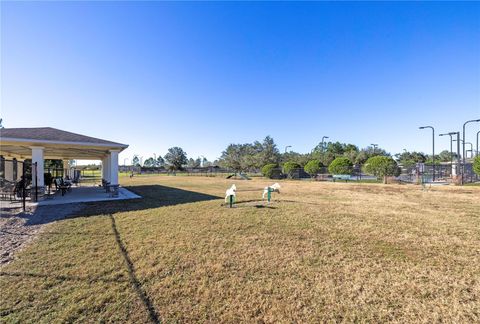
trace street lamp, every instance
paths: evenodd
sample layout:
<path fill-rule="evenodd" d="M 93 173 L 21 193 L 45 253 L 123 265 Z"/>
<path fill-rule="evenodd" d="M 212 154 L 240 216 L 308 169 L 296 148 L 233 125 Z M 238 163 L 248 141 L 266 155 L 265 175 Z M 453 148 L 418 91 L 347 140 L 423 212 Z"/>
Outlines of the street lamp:
<path fill-rule="evenodd" d="M 471 151 L 472 152 L 471 159 L 473 156 L 473 144 L 470 142 L 464 142 L 464 144 L 469 144 L 470 146 L 470 150 L 468 150 L 465 152 Z"/>
<path fill-rule="evenodd" d="M 375 156 L 376 151 L 376 147 L 378 147 L 378 144 L 371 144 L 369 145 L 373 146 L 373 153 Z"/>
<path fill-rule="evenodd" d="M 433 126 L 421 126 L 423 127 L 419 127 L 419 129 L 424 129 L 428 128 L 432 129 L 432 158 L 433 176 L 433 181 L 435 181 L 435 131 Z"/>
<path fill-rule="evenodd" d="M 324 139 L 328 139 L 330 137 L 326 136 L 323 136 L 322 139 L 321 144 L 322 154 L 324 150 Z"/>
<path fill-rule="evenodd" d="M 480 131 L 477 132 L 476 141 L 476 156 L 480 155 L 479 154 L 479 137 Z"/>
<path fill-rule="evenodd" d="M 287 153 L 287 149 L 293 147 L 289 145 L 287 146 L 285 146 L 285 153 Z"/>
<path fill-rule="evenodd" d="M 463 125 L 463 160 L 462 177 L 462 185 L 464 184 L 464 180 L 465 166 L 465 132 L 465 128 L 468 123 L 479 122 L 480 122 L 480 119 L 475 119 L 477 120 L 470 120 L 466 121 Z"/>
<path fill-rule="evenodd" d="M 453 141 L 452 136 L 458 133 L 454 132 L 451 132 L 449 133 L 440 134 L 437 136 L 444 136 L 449 135 L 450 137 L 450 166 L 453 166 Z"/>

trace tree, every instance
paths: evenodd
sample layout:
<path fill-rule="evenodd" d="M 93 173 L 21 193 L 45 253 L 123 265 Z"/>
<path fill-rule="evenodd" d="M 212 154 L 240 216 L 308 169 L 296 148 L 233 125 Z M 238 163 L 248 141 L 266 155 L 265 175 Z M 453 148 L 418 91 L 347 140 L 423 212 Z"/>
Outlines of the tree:
<path fill-rule="evenodd" d="M 201 162 L 200 158 L 195 159 L 191 158 L 188 161 L 187 166 L 190 168 L 196 168 L 200 167 Z"/>
<path fill-rule="evenodd" d="M 476 174 L 480 176 L 480 155 L 477 155 L 474 160 L 473 163 L 473 169 Z"/>
<path fill-rule="evenodd" d="M 173 170 L 181 170 L 183 166 L 187 164 L 188 160 L 187 161 L 187 156 L 183 149 L 179 147 L 173 147 L 168 149 L 168 153 L 164 157 L 165 159 Z"/>
<path fill-rule="evenodd" d="M 141 166 L 140 163 L 139 157 L 136 155 L 134 155 L 132 159 L 132 165 L 137 167 Z"/>
<path fill-rule="evenodd" d="M 298 163 L 292 161 L 284 163 L 282 171 L 285 174 L 290 178 L 292 178 L 293 174 L 293 171 L 296 169 L 301 168 L 301 167 Z"/>
<path fill-rule="evenodd" d="M 304 170 L 305 172 L 309 174 L 312 178 L 316 176 L 323 166 L 321 162 L 318 160 L 311 160 L 305 165 Z"/>
<path fill-rule="evenodd" d="M 383 177 L 385 185 L 387 182 L 387 177 L 390 176 L 399 175 L 400 171 L 396 161 L 393 158 L 385 156 L 375 156 L 370 158 L 369 158 L 364 166 L 364 171 L 365 173 L 373 175 L 377 177 Z"/>
<path fill-rule="evenodd" d="M 329 173 L 333 174 L 342 175 L 351 175 L 353 172 L 353 165 L 351 161 L 346 157 L 336 157 L 329 166 L 328 169 Z"/>
<path fill-rule="evenodd" d="M 273 163 L 269 164 L 268 164 L 263 167 L 262 167 L 261 171 L 264 176 L 268 178 L 272 178 L 273 174 L 274 174 L 275 170 L 278 166 L 277 164 Z"/>
<path fill-rule="evenodd" d="M 457 155 L 455 152 L 451 152 L 447 150 L 445 150 L 441 152 L 436 156 L 436 160 L 437 160 L 441 162 L 449 162 L 457 159 Z"/>
<path fill-rule="evenodd" d="M 291 152 L 287 152 L 280 155 L 280 163 L 284 163 L 289 161 L 293 161 L 297 163 L 302 166 L 304 166 L 312 159 L 311 154 L 301 154 L 296 152 L 290 151 Z"/>
<path fill-rule="evenodd" d="M 149 158 L 144 161 L 144 166 L 147 167 L 154 167 L 155 165 L 155 159 L 152 157 Z"/>
<path fill-rule="evenodd" d="M 162 156 L 158 156 L 156 161 L 155 162 L 155 166 L 158 167 L 164 167 L 165 165 L 165 161 Z"/>
<path fill-rule="evenodd" d="M 226 168 L 228 168 L 238 172 L 241 171 L 244 166 L 242 163 L 243 158 L 245 149 L 244 145 L 240 144 L 230 144 L 222 154 L 219 161 L 220 165 Z"/>
<path fill-rule="evenodd" d="M 356 164 L 361 165 L 365 164 L 367 160 L 371 157 L 376 156 L 389 156 L 389 155 L 384 149 L 380 148 L 374 148 L 373 146 L 369 146 L 367 147 L 362 149 L 358 152 L 354 162 Z"/>
<path fill-rule="evenodd" d="M 398 163 L 407 168 L 415 166 L 418 163 L 425 163 L 427 159 L 427 157 L 424 153 L 418 152 L 412 152 L 404 151 L 406 152 L 396 154 L 395 157 Z"/>
<path fill-rule="evenodd" d="M 268 136 L 266 136 L 261 144 L 260 143 L 259 151 L 257 154 L 258 158 L 258 162 L 257 167 L 260 167 L 266 165 L 266 164 L 277 163 L 279 162 L 280 154 L 278 149 L 272 137 Z"/>

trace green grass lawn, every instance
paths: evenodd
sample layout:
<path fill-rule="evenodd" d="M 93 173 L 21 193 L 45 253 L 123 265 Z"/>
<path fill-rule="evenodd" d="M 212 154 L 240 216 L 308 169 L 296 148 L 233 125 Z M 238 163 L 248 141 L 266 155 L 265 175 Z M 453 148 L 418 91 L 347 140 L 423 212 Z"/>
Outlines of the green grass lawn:
<path fill-rule="evenodd" d="M 49 224 L 35 241 L 18 254 L 16 260 L 0 269 L 0 322 L 148 322 L 317 322 L 321 321 L 374 322 L 480 322 L 480 187 L 441 187 L 422 190 L 422 186 L 282 181 L 281 194 L 274 194 L 274 202 L 269 205 L 261 201 L 261 189 L 272 180 L 232 181 L 219 178 L 150 176 L 146 177 L 121 178 L 123 185 L 143 196 L 142 200 L 88 204 L 78 217 Z M 237 208 L 230 209 L 222 205 L 224 191 L 234 182 L 239 190 Z"/>

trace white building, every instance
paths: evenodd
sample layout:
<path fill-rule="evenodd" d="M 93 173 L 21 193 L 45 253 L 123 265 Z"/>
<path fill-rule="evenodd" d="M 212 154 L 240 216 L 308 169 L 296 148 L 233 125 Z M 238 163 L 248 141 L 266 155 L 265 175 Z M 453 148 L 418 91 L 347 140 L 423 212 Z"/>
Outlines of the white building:
<path fill-rule="evenodd" d="M 102 177 L 112 185 L 118 185 L 118 154 L 129 146 L 128 145 L 82 135 L 48 127 L 41 128 L 6 128 L 0 129 L 0 154 L 5 159 L 16 161 L 32 160 L 32 166 L 36 163 L 37 173 L 32 167 L 32 185 L 37 185 L 39 189 L 44 187 L 44 160 L 49 159 L 64 160 L 64 169 L 68 169 L 68 160 L 100 160 L 102 164 Z M 18 179 L 21 175 L 18 170 L 13 169 L 17 163 L 11 163 L 5 166 L 5 173 L 4 175 L 6 180 L 17 180 L 15 179 L 9 179 L 15 174 Z"/>

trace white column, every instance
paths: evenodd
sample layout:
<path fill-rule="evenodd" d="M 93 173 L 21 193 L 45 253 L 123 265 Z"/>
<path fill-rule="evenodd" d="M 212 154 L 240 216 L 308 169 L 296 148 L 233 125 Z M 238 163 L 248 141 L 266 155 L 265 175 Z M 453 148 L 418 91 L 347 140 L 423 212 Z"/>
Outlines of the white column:
<path fill-rule="evenodd" d="M 106 175 L 105 177 L 106 172 L 105 167 L 106 162 L 105 158 L 102 158 L 101 161 L 101 178 L 104 179 L 105 179 Z"/>
<path fill-rule="evenodd" d="M 69 160 L 63 160 L 62 163 L 63 161 L 63 165 L 64 179 L 67 175 L 68 176 L 70 177 L 69 166 Z"/>
<path fill-rule="evenodd" d="M 13 160 L 5 160 L 4 164 L 5 168 L 5 179 L 12 182 L 14 181 L 13 177 L 13 173 L 14 165 Z"/>
<path fill-rule="evenodd" d="M 106 158 L 106 180 L 111 183 L 111 169 L 110 160 L 111 162 L 110 154 L 108 154 Z"/>
<path fill-rule="evenodd" d="M 118 185 L 118 157 L 119 151 L 117 150 L 111 150 L 110 152 L 109 163 L 110 183 L 113 185 Z"/>
<path fill-rule="evenodd" d="M 31 147 L 32 151 L 32 182 L 33 186 L 37 185 L 39 188 L 44 187 L 44 148 L 42 147 Z M 35 163 L 37 163 L 37 174 L 35 174 Z M 35 179 L 37 179 L 37 184 L 35 184 Z"/>
<path fill-rule="evenodd" d="M 17 159 L 17 181 L 19 181 L 23 175 L 23 167 L 24 161 L 20 160 Z"/>

